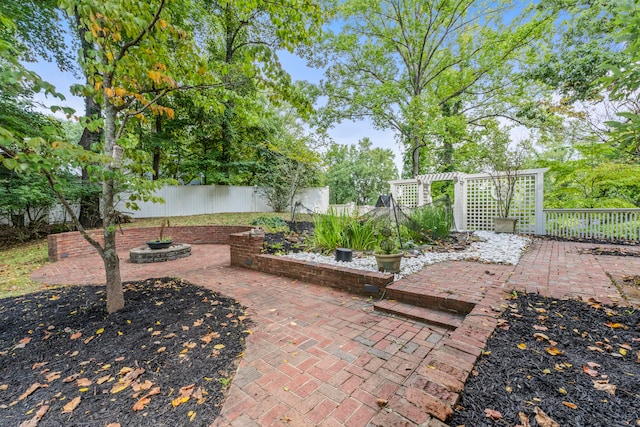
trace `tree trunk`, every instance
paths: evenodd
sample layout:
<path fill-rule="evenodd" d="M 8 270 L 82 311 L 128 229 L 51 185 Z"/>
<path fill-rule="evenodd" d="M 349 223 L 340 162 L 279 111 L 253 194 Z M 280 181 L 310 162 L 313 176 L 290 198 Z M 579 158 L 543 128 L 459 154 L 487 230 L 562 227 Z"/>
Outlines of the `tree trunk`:
<path fill-rule="evenodd" d="M 160 135 L 162 131 L 162 119 L 159 113 L 156 117 L 155 126 L 156 142 L 153 153 L 153 175 L 152 180 L 156 180 L 159 179 L 159 172 L 161 156 L 161 149 L 157 142 Z"/>
<path fill-rule="evenodd" d="M 420 141 L 417 136 L 412 136 L 412 157 L 413 173 L 412 177 L 416 177 L 419 173 L 420 167 L 420 149 L 422 145 Z"/>
<path fill-rule="evenodd" d="M 84 192 L 81 197 L 80 202 L 80 209 L 79 220 L 83 227 L 88 228 L 94 228 L 100 225 L 100 202 L 98 193 Z M 93 132 L 85 127 L 81 136 L 79 143 L 85 150 L 91 150 L 92 145 L 99 142 L 101 138 L 101 130 Z M 87 52 L 91 49 L 91 45 L 86 41 L 85 34 L 87 30 L 82 24 L 80 20 L 79 15 L 76 10 L 75 16 L 76 20 L 76 28 L 81 45 L 82 50 L 83 60 L 87 60 Z M 101 109 L 92 96 L 89 95 L 84 97 L 85 105 L 85 117 L 98 120 L 101 116 Z M 91 183 L 87 169 L 83 167 L 81 176 L 83 187 L 87 188 Z M 85 79 L 87 86 L 90 86 L 89 76 L 85 72 Z"/>
<path fill-rule="evenodd" d="M 102 186 L 103 231 L 104 241 L 104 250 L 103 259 L 106 275 L 107 305 L 108 314 L 124 309 L 124 297 L 119 266 L 119 262 L 116 245 L 116 236 L 114 198 L 115 200 L 114 179 L 110 174 L 106 174 Z M 116 110 L 105 94 L 104 99 L 104 116 L 105 122 L 104 129 L 105 133 L 104 154 L 111 157 L 114 145 L 116 144 L 116 118 L 117 114 Z M 110 76 L 105 76 L 103 83 L 105 88 L 110 88 L 112 84 Z"/>

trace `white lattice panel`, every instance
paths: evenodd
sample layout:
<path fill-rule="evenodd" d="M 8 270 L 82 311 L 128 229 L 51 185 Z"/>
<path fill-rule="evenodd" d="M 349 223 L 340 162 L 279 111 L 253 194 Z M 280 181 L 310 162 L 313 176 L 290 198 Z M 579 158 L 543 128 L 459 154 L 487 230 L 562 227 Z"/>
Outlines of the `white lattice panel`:
<path fill-rule="evenodd" d="M 493 217 L 498 216 L 497 201 L 494 186 L 490 177 L 468 179 L 466 191 L 467 198 L 466 203 L 467 210 L 466 215 L 468 230 L 493 230 Z M 535 223 L 536 179 L 535 175 L 518 176 L 516 184 L 514 197 L 509 216 L 518 219 L 516 230 L 520 233 L 535 233 Z"/>
<path fill-rule="evenodd" d="M 418 185 L 417 181 L 412 183 L 400 183 L 394 184 L 394 196 L 397 204 L 408 207 L 417 207 L 418 201 Z"/>

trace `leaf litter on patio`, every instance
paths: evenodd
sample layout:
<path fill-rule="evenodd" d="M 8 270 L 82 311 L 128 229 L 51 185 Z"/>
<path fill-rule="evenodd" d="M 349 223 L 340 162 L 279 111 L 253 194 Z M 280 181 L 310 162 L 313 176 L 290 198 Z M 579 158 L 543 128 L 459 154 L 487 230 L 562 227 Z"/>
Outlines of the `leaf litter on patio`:
<path fill-rule="evenodd" d="M 556 300 L 533 294 L 515 296 L 510 300 L 496 330 L 490 339 L 465 386 L 460 402 L 449 425 L 471 427 L 494 426 L 545 427 L 574 426 L 587 427 L 640 426 L 640 310 L 602 305 L 595 301 Z"/>
<path fill-rule="evenodd" d="M 105 308 L 105 290 L 103 286 L 73 286 L 0 300 L 0 425 L 32 426 L 39 424 L 49 426 L 172 426 L 181 425 L 208 426 L 220 412 L 225 390 L 236 370 L 236 361 L 242 356 L 246 337 L 250 332 L 244 308 L 233 300 L 179 279 L 162 278 L 125 283 L 125 310 L 107 316 Z"/>

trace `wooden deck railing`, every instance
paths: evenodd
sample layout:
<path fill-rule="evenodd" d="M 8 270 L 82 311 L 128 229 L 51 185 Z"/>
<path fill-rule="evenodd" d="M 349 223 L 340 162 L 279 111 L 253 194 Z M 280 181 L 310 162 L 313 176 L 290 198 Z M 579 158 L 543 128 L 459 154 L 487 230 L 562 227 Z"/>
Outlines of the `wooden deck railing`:
<path fill-rule="evenodd" d="M 610 240 L 619 240 L 640 241 L 640 208 L 634 209 L 544 209 L 546 235 L 559 237 L 582 238 L 592 238 Z"/>

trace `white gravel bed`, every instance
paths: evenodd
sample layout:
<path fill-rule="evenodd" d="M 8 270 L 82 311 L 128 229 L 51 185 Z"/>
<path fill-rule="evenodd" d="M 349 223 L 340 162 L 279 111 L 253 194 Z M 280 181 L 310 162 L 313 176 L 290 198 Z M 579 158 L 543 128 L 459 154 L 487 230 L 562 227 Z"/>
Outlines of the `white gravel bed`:
<path fill-rule="evenodd" d="M 450 260 L 475 260 L 488 263 L 516 265 L 521 255 L 532 241 L 528 238 L 513 234 L 497 233 L 486 231 L 478 231 L 473 233 L 480 241 L 472 243 L 465 251 L 448 253 L 425 252 L 413 257 L 406 257 L 402 259 L 400 273 L 395 275 L 395 281 L 417 272 L 427 265 Z M 371 271 L 378 271 L 376 260 L 373 255 L 354 256 L 352 262 L 336 261 L 334 256 L 328 256 L 315 253 L 301 252 L 296 254 L 292 253 L 283 256 L 301 260 Z"/>

